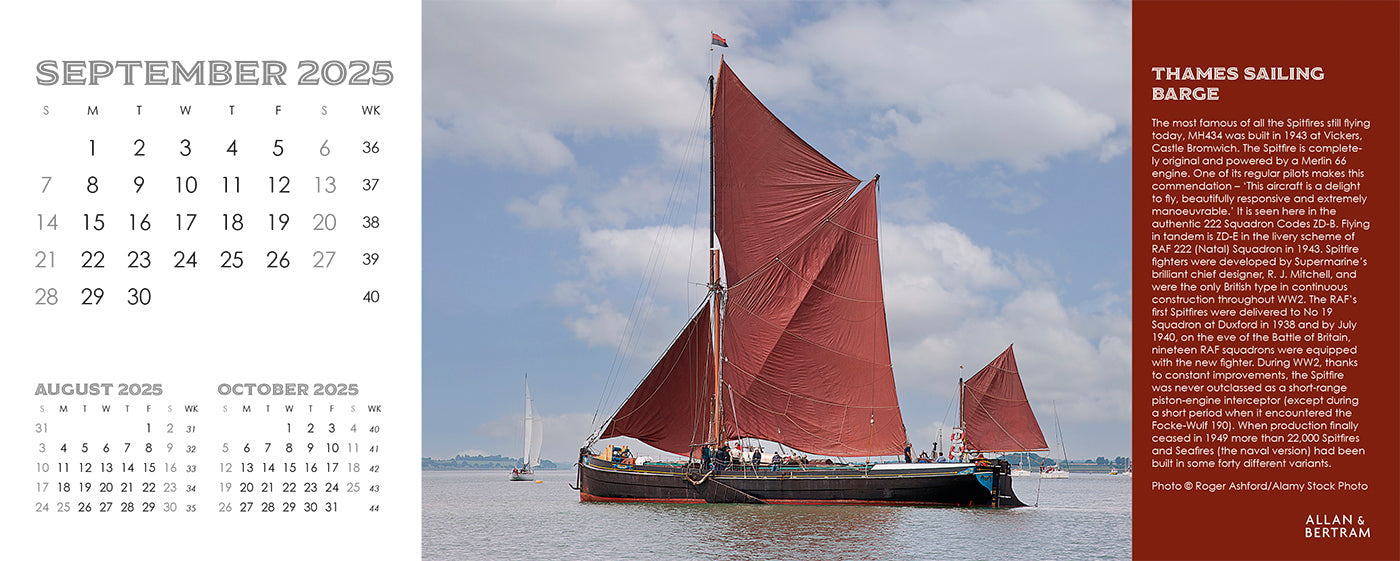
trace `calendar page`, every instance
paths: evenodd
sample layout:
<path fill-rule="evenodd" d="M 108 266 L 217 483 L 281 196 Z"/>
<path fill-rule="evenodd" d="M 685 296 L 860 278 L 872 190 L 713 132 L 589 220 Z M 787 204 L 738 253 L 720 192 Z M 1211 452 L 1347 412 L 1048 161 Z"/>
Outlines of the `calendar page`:
<path fill-rule="evenodd" d="M 46 3 L 6 6 L 3 27 L 3 167 L 7 181 L 0 195 L 0 319 L 0 404 L 5 450 L 0 472 L 7 537 L 4 557 L 13 559 L 168 558 L 413 558 L 419 554 L 421 12 L 417 4 L 261 2 L 205 3 Z"/>

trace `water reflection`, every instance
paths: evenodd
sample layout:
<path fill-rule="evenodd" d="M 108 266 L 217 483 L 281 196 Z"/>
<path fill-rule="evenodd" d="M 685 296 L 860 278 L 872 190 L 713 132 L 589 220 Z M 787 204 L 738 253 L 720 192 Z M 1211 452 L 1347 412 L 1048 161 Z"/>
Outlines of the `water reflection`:
<path fill-rule="evenodd" d="M 1004 510 L 959 508 L 773 505 L 686 505 L 581 503 L 569 484 L 572 472 L 560 472 L 539 484 L 506 482 L 502 473 L 425 473 L 423 480 L 423 559 L 509 559 L 513 561 L 568 558 L 620 560 L 699 559 L 819 560 L 852 559 L 988 559 L 1012 549 L 1034 552 L 1035 559 L 1127 559 L 1131 552 L 1131 481 L 1108 477 L 1072 479 L 1042 485 L 1039 507 Z M 1030 503 L 1037 494 L 1034 483 L 1017 481 L 1017 494 Z"/>
<path fill-rule="evenodd" d="M 751 559 L 827 558 L 831 556 L 843 558 L 861 558 L 872 552 L 885 549 L 894 531 L 907 516 L 907 509 L 855 506 L 743 505 L 677 505 L 666 507 L 654 505 L 653 513 L 692 530 L 698 535 L 707 537 L 704 542 L 712 544 L 712 552 L 743 552 L 743 557 Z"/>

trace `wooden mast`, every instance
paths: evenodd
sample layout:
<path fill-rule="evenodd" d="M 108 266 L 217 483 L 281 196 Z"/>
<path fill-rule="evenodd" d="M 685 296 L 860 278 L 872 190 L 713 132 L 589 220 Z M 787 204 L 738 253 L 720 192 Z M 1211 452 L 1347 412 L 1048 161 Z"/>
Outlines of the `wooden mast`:
<path fill-rule="evenodd" d="M 714 129 L 715 76 L 709 76 L 710 122 L 710 247 L 709 253 L 710 269 L 709 289 L 710 295 L 710 314 L 711 364 L 714 377 L 712 381 L 713 391 L 711 398 L 711 423 L 708 444 L 722 445 L 722 393 L 720 324 L 720 299 L 722 295 L 719 274 L 719 250 L 715 245 L 716 208 L 715 189 L 715 152 Z"/>

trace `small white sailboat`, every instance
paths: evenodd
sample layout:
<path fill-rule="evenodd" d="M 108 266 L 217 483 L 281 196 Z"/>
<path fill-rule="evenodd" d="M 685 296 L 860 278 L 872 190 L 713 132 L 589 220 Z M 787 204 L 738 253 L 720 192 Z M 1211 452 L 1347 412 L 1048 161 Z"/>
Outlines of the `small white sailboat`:
<path fill-rule="evenodd" d="M 530 394 L 527 375 L 525 389 L 524 444 L 524 455 L 521 467 L 512 469 L 510 479 L 512 481 L 530 481 L 535 480 L 533 468 L 539 466 L 542 443 L 542 419 L 536 416 L 534 412 L 533 401 Z"/>
<path fill-rule="evenodd" d="M 1060 464 L 1050 466 L 1043 466 L 1040 473 L 1041 479 L 1068 479 L 1069 475 L 1068 471 L 1064 470 Z M 1057 410 L 1054 402 L 1052 400 L 1052 406 L 1055 412 L 1056 436 L 1061 446 L 1063 462 L 1067 465 L 1068 461 L 1067 453 L 1064 446 L 1064 439 L 1060 427 Z"/>
<path fill-rule="evenodd" d="M 1039 476 L 1038 472 L 1025 469 L 1027 467 L 1023 463 L 1019 463 L 1012 467 L 1010 474 L 1013 477 L 1024 477 Z M 1021 459 L 1022 462 L 1028 461 L 1028 458 L 1022 454 Z"/>

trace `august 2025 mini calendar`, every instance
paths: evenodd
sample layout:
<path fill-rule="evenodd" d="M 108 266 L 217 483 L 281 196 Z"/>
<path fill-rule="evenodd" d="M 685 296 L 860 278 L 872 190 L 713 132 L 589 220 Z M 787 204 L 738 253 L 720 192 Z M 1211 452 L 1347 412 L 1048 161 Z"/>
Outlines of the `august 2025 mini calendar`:
<path fill-rule="evenodd" d="M 0 316 L 4 324 L 0 368 L 0 415 L 6 451 L 0 469 L 9 557 L 72 559 L 104 556 L 160 558 L 408 558 L 418 555 L 420 404 L 420 13 L 417 5 L 239 3 L 235 5 L 47 3 L 5 10 L 3 62 L 3 188 L 0 192 Z"/>

